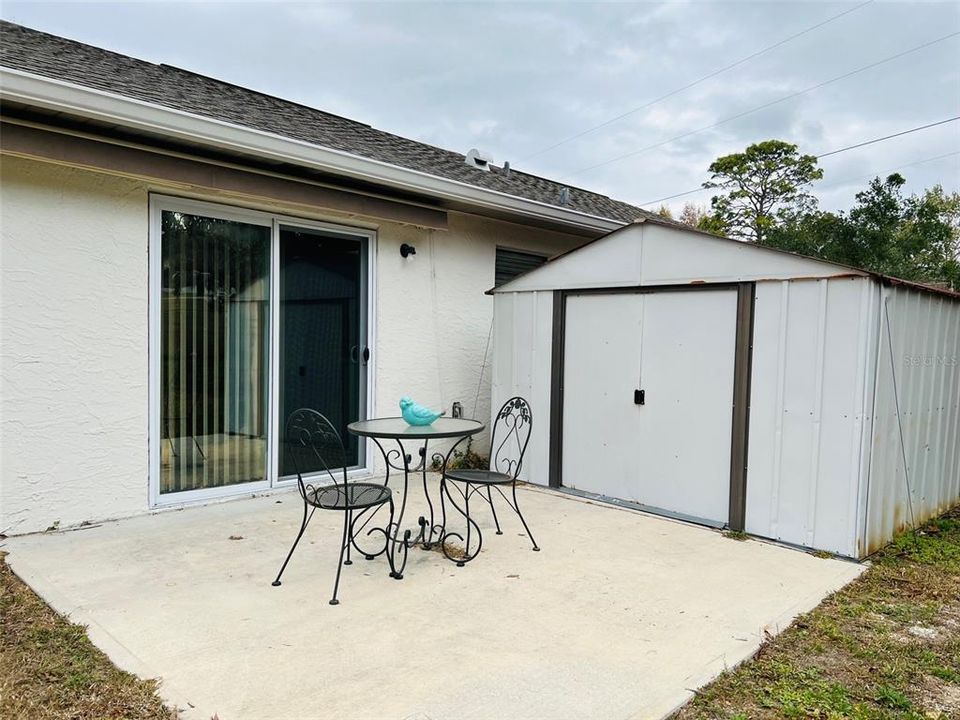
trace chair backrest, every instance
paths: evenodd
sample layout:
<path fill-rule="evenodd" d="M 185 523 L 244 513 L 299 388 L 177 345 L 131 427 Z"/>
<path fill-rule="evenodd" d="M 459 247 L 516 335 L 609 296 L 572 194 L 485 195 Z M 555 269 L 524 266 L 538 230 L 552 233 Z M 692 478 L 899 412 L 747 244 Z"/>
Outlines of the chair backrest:
<path fill-rule="evenodd" d="M 519 475 L 532 427 L 532 412 L 528 403 L 523 397 L 515 396 L 504 403 L 497 415 L 491 438 L 490 470 L 509 475 L 515 479 Z"/>
<path fill-rule="evenodd" d="M 292 458 L 301 493 L 305 495 L 308 489 L 303 476 L 316 473 L 327 476 L 333 481 L 334 485 L 347 483 L 346 466 L 346 452 L 340 435 L 329 420 L 319 412 L 310 408 L 302 408 L 291 413 L 287 420 L 284 438 L 286 452 Z M 341 472 L 343 478 L 337 478 Z"/>

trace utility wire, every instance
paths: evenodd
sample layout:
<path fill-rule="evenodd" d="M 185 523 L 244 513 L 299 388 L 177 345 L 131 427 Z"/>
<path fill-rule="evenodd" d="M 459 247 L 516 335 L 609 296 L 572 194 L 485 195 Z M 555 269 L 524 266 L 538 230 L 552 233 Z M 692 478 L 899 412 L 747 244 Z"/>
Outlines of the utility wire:
<path fill-rule="evenodd" d="M 928 158 L 901 165 L 886 171 L 882 174 L 889 174 L 901 170 L 934 161 L 960 155 L 960 150 Z M 666 201 L 667 200 L 685 196 L 713 189 L 702 186 L 696 189 L 680 193 L 655 200 L 642 203 L 638 207 L 643 207 Z M 879 176 L 882 173 L 873 173 L 868 176 L 861 176 L 857 178 L 847 178 L 822 187 L 821 190 L 825 190 L 843 185 L 845 183 L 868 179 Z"/>
<path fill-rule="evenodd" d="M 902 417 L 899 402 L 899 394 L 896 373 L 896 368 L 890 323 L 889 302 L 889 295 L 885 295 L 884 300 L 884 312 L 886 325 L 890 364 L 891 368 L 893 394 L 897 419 L 904 473 L 904 480 L 911 523 L 911 531 L 917 530 L 913 507 L 913 495 L 909 478 L 909 466 L 906 453 Z"/>
<path fill-rule="evenodd" d="M 878 138 L 817 155 L 817 160 L 853 149 L 862 147 L 905 135 L 933 127 L 960 120 L 960 116 L 953 117 L 932 123 Z"/>
<path fill-rule="evenodd" d="M 960 151 L 956 151 L 928 158 L 901 165 L 887 171 L 882 174 L 887 174 L 908 168 L 958 155 L 960 155 Z M 685 196 L 713 189 L 701 186 L 699 188 L 639 204 L 639 207 L 643 207 L 666 201 L 667 200 Z M 844 183 L 871 178 L 880 175 L 880 173 L 873 173 L 868 176 L 863 176 L 856 178 L 848 178 L 822 187 L 821 189 L 824 190 L 843 185 Z"/>
<path fill-rule="evenodd" d="M 830 156 L 836 155 L 844 152 L 884 141 L 955 121 L 960 120 L 960 115 L 950 118 L 920 126 L 878 138 L 873 139 L 814 156 L 817 160 Z M 641 207 L 692 194 L 711 188 L 705 188 L 701 187 L 639 204 Z"/>
<path fill-rule="evenodd" d="M 881 174 L 887 175 L 911 167 L 955 156 L 960 155 L 960 150 L 928 158 L 897 166 L 887 171 Z M 860 176 L 856 178 L 849 177 L 822 187 L 821 190 L 827 190 L 841 186 L 847 183 L 865 180 L 880 176 L 881 173 L 873 173 L 867 176 Z"/>
<path fill-rule="evenodd" d="M 640 106 L 634 108 L 594 126 L 560 140 L 553 144 L 524 157 L 520 158 L 520 162 L 524 162 L 609 125 L 696 86 L 705 81 L 737 67 L 749 61 L 830 23 L 861 8 L 874 2 L 874 0 L 867 1 L 841 12 L 803 30 L 766 47 L 730 64 L 701 77 L 683 86 L 658 97 Z"/>
<path fill-rule="evenodd" d="M 562 180 L 642 153 L 674 142 L 681 139 L 718 127 L 724 124 L 805 94 L 879 66 L 929 47 L 959 35 L 960 31 L 956 31 L 930 41 L 827 80 L 732 116 L 725 118 L 710 125 L 686 132 L 659 142 L 603 161 L 577 170 L 560 178 Z"/>

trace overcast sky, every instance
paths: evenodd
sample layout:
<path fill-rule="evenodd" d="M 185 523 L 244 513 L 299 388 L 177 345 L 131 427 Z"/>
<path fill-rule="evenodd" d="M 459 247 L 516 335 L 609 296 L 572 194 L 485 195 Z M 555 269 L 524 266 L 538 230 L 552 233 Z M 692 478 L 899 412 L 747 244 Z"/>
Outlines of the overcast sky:
<path fill-rule="evenodd" d="M 148 60 L 163 62 L 327 110 L 392 132 L 462 152 L 475 146 L 514 166 L 639 204 L 698 187 L 712 159 L 763 139 L 778 138 L 797 143 L 804 152 L 817 154 L 960 114 L 960 35 L 731 121 L 590 170 L 591 166 L 708 126 L 960 30 L 960 2 L 873 2 L 752 60 L 598 130 L 537 155 L 538 151 L 677 89 L 863 2 L 513 3 L 117 3 L 5 2 L 0 7 L 4 19 Z M 846 208 L 871 176 L 901 169 L 912 192 L 940 182 L 949 190 L 960 190 L 960 122 L 953 123 L 823 159 L 824 179 L 814 187 L 825 209 Z M 668 202 L 677 210 L 685 200 L 708 202 L 708 192 Z"/>

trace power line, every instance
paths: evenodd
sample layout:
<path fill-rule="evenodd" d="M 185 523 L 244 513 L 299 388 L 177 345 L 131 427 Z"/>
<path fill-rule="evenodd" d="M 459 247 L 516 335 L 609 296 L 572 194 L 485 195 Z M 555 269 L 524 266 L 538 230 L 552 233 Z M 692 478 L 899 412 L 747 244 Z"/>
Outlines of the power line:
<path fill-rule="evenodd" d="M 901 165 L 886 171 L 882 174 L 887 174 L 926 163 L 955 156 L 960 155 L 960 150 L 927 158 Z M 711 189 L 702 186 L 696 189 L 651 201 L 641 203 L 638 207 L 643 207 L 662 202 L 667 200 L 700 192 Z M 821 190 L 826 190 L 831 188 L 838 187 L 846 183 L 876 177 L 882 173 L 871 173 L 870 175 L 844 179 L 822 187 Z"/>
<path fill-rule="evenodd" d="M 886 171 L 882 175 L 888 175 L 894 172 L 922 164 L 960 155 L 960 150 L 924 159 L 901 165 Z M 857 178 L 847 178 L 823 187 L 822 190 L 826 190 L 837 187 L 850 182 L 860 181 L 877 177 L 882 173 L 871 173 L 870 175 L 860 176 Z"/>
<path fill-rule="evenodd" d="M 905 135 L 922 130 L 952 122 L 957 121 L 960 116 L 954 116 L 954 117 L 910 129 L 882 137 L 863 142 L 828 152 L 817 155 L 817 160 L 853 149 L 862 147 Z"/>
<path fill-rule="evenodd" d="M 659 142 L 603 161 L 577 170 L 561 177 L 561 180 L 616 162 L 671 143 L 676 141 L 720 126 L 724 124 L 805 94 L 879 66 L 947 40 L 960 34 L 960 30 L 946 35 L 877 61 L 769 102 L 748 110 L 723 119 L 710 125 L 686 132 Z"/>
<path fill-rule="evenodd" d="M 696 80 L 652 100 L 643 105 L 636 107 L 603 122 L 561 140 L 551 145 L 519 159 L 524 162 L 611 124 L 656 104 L 741 65 L 753 59 L 830 23 L 861 8 L 874 2 L 876 0 L 869 0 L 837 14 L 732 63 L 701 77 Z"/>
<path fill-rule="evenodd" d="M 960 116 L 955 116 L 950 118 L 905 130 L 896 133 L 862 142 L 824 153 L 813 156 L 818 160 L 827 157 L 894 138 L 899 137 L 941 125 L 960 120 Z M 690 190 L 647 202 L 641 203 L 641 207 L 692 194 L 711 188 L 705 188 L 703 186 Z"/>
<path fill-rule="evenodd" d="M 701 186 L 694 189 L 668 196 L 663 197 L 658 199 L 644 202 L 639 204 L 639 207 L 643 207 L 654 204 L 677 198 L 701 192 L 711 188 Z"/>

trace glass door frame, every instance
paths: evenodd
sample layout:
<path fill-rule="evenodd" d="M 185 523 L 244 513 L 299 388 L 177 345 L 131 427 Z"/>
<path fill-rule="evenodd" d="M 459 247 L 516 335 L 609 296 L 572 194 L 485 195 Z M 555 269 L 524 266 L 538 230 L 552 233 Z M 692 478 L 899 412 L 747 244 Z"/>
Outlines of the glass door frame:
<path fill-rule="evenodd" d="M 280 347 L 280 226 L 333 232 L 356 237 L 361 242 L 362 254 L 361 322 L 360 337 L 367 347 L 375 348 L 375 263 L 378 233 L 372 228 L 349 226 L 196 199 L 149 193 L 148 264 L 148 318 L 149 324 L 148 365 L 149 508 L 178 506 L 296 486 L 296 476 L 279 477 L 279 446 L 282 423 L 279 417 Z M 268 227 L 271 231 L 270 252 L 270 318 L 269 339 L 266 477 L 258 481 L 163 494 L 160 490 L 161 464 L 161 351 L 161 312 L 162 290 L 161 263 L 161 218 L 164 211 L 180 212 Z M 375 358 L 364 366 L 366 371 L 361 373 L 360 402 L 361 418 L 371 417 L 375 406 Z M 371 443 L 365 443 L 359 466 L 347 469 L 348 477 L 368 477 L 372 474 L 373 460 Z"/>

